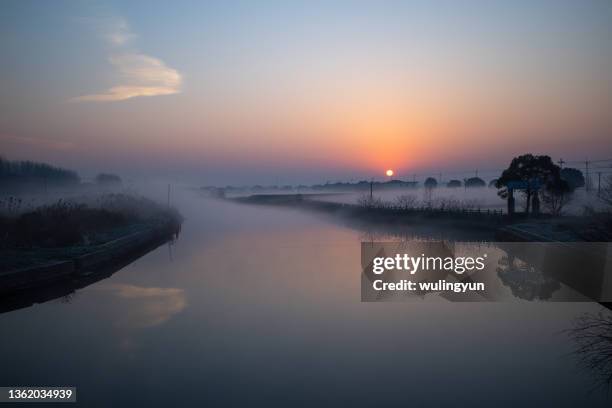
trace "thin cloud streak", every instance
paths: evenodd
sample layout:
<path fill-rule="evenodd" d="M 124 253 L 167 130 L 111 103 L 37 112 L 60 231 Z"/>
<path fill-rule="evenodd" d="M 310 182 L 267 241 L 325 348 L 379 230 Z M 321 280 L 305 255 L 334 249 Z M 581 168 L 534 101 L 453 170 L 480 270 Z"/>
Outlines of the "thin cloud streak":
<path fill-rule="evenodd" d="M 102 37 L 114 50 L 109 59 L 110 64 L 116 69 L 121 82 L 104 92 L 80 96 L 71 99 L 72 102 L 109 102 L 120 101 L 142 96 L 155 96 L 176 94 L 181 92 L 182 76 L 178 71 L 168 66 L 160 59 L 137 52 L 125 50 L 127 43 L 135 36 L 131 31 L 126 21 L 120 17 L 105 22 L 106 28 L 103 32 Z"/>

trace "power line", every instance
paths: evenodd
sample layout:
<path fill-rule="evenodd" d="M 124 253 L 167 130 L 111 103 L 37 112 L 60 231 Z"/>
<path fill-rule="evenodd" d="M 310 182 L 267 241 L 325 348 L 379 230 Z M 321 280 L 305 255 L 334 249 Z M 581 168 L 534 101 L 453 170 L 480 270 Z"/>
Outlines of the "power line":
<path fill-rule="evenodd" d="M 589 160 L 590 164 L 591 163 L 612 162 L 612 159 L 600 159 L 596 160 Z M 585 162 L 586 161 L 580 160 L 574 160 L 576 161 L 571 161 L 563 162 L 566 164 L 581 164 Z"/>

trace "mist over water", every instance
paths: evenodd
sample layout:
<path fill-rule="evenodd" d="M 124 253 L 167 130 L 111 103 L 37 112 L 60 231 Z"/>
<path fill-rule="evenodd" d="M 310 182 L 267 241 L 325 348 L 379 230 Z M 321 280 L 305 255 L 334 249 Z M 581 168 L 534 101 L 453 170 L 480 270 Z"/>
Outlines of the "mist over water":
<path fill-rule="evenodd" d="M 505 303 L 450 303 L 435 297 L 412 303 L 360 303 L 360 244 L 369 231 L 332 222 L 327 217 L 292 209 L 241 205 L 203 198 L 197 191 L 174 188 L 171 192 L 171 203 L 186 217 L 179 239 L 148 254 L 106 279 L 64 298 L 0 315 L 3 343 L 0 358 L 12 370 L 0 372 L 0 383 L 77 385 L 80 402 L 88 406 L 131 406 L 137 402 L 150 406 L 169 406 L 180 394 L 184 404 L 251 405 L 266 404 L 295 406 L 332 405 L 370 406 L 404 402 L 408 405 L 430 405 L 435 395 L 436 405 L 456 406 L 457 400 L 475 406 L 513 406 L 540 403 L 557 406 L 608 406 L 605 392 L 590 392 L 593 383 L 589 373 L 580 370 L 571 355 L 572 341 L 561 332 L 572 327 L 572 319 L 586 312 L 596 312 L 602 308 L 594 303 L 548 303 L 517 300 Z M 149 189 L 146 194 L 165 200 L 167 185 Z"/>
<path fill-rule="evenodd" d="M 414 199 L 416 206 L 426 206 L 429 199 L 434 206 L 446 202 L 452 202 L 460 207 L 469 209 L 494 210 L 506 211 L 506 200 L 501 198 L 498 194 L 498 189 L 490 187 L 476 188 L 459 188 L 437 187 L 428 191 L 424 188 L 391 189 L 373 189 L 373 197 L 380 199 L 385 203 L 396 205 L 399 197 L 408 196 Z M 584 212 L 585 206 L 596 208 L 602 208 L 603 204 L 594 192 L 588 193 L 582 187 L 573 192 L 571 200 L 564 209 L 563 213 L 569 215 L 580 215 Z M 369 197 L 369 190 L 356 192 L 340 192 L 336 194 L 322 195 L 313 199 L 351 204 L 357 204 L 362 197 Z M 525 200 L 524 196 L 519 193 L 515 195 L 517 211 L 522 211 Z"/>

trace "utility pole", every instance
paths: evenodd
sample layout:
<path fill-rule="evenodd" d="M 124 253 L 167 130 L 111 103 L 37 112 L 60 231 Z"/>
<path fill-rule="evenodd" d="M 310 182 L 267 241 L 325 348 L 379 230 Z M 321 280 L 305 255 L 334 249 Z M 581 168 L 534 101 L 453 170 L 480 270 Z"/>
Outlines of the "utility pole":
<path fill-rule="evenodd" d="M 564 163 L 565 165 L 565 161 L 561 158 L 558 162 L 559 165 L 562 170 Z"/>
<path fill-rule="evenodd" d="M 439 173 L 439 183 L 442 184 L 442 173 Z"/>
<path fill-rule="evenodd" d="M 475 177 L 478 177 L 478 172 L 479 172 L 477 168 L 475 171 Z"/>
<path fill-rule="evenodd" d="M 589 159 L 585 160 L 585 188 L 588 193 L 590 191 L 590 187 L 589 168 L 589 162 L 588 160 Z"/>
<path fill-rule="evenodd" d="M 598 174 L 598 189 L 597 191 L 598 197 L 601 196 L 601 172 L 596 173 Z"/>

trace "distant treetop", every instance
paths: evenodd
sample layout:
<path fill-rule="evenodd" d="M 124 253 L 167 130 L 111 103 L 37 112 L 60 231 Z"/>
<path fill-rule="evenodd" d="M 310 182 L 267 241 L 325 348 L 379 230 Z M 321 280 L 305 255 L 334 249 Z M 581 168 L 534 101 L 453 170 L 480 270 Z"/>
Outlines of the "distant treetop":
<path fill-rule="evenodd" d="M 427 188 L 433 188 L 437 187 L 438 183 L 436 179 L 432 177 L 429 177 L 425 180 L 424 185 Z"/>
<path fill-rule="evenodd" d="M 58 167 L 53 166 L 48 164 L 30 161 L 10 161 L 0 157 L 0 181 L 4 183 L 17 185 L 24 184 L 36 184 L 55 185 L 76 184 L 80 183 L 80 178 L 76 172 Z"/>
<path fill-rule="evenodd" d="M 466 179 L 464 182 L 466 188 L 481 187 L 485 187 L 486 185 L 485 181 L 482 179 L 478 177 L 473 177 Z"/>

